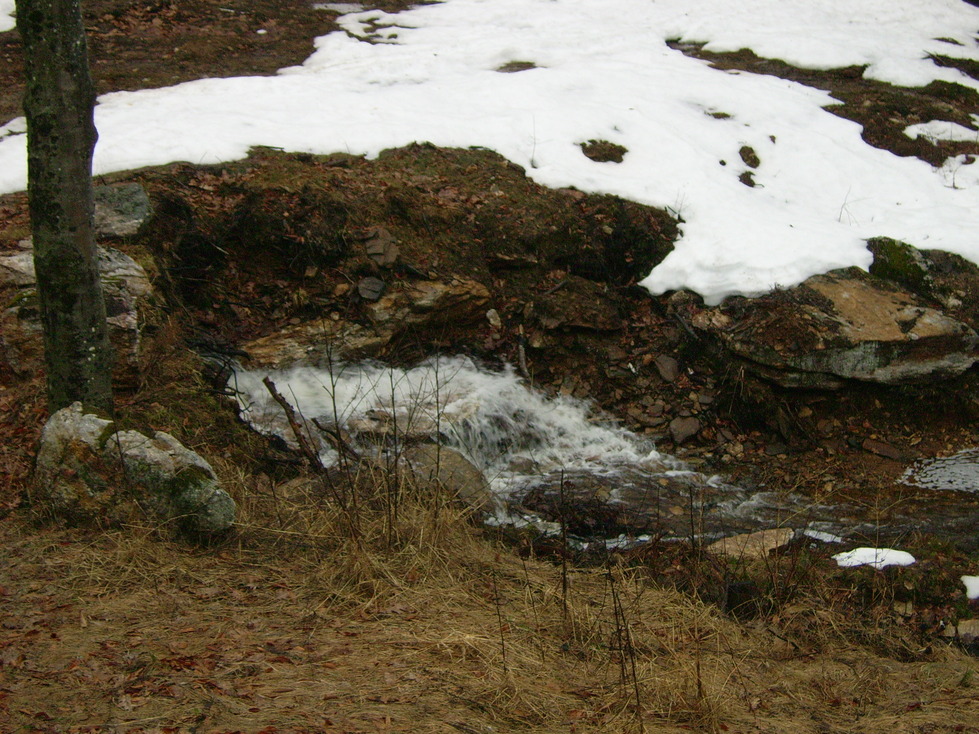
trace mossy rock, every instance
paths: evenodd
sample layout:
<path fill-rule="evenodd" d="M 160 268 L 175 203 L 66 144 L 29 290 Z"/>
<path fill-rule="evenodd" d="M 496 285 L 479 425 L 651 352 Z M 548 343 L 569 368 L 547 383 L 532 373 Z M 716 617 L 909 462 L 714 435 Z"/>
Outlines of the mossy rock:
<path fill-rule="evenodd" d="M 868 271 L 873 275 L 894 282 L 907 288 L 919 295 L 931 298 L 934 294 L 935 286 L 927 259 L 918 249 L 906 243 L 886 237 L 868 239 L 868 248 L 875 258 Z"/>
<path fill-rule="evenodd" d="M 63 521 L 73 524 L 110 525 L 148 517 L 170 523 L 195 534 L 215 534 L 231 528 L 235 517 L 235 502 L 221 487 L 213 469 L 201 456 L 185 447 L 167 433 L 157 432 L 150 436 L 132 430 L 116 431 L 114 423 L 86 412 L 79 402 L 55 413 L 45 426 L 38 455 L 33 496 L 38 508 Z"/>

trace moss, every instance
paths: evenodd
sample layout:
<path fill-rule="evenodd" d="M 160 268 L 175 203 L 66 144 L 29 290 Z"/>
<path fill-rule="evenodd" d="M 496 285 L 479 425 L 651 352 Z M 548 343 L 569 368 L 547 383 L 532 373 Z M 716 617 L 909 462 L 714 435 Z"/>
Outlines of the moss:
<path fill-rule="evenodd" d="M 183 469 L 167 481 L 159 484 L 160 489 L 166 492 L 178 503 L 186 496 L 199 494 L 200 488 L 212 484 L 216 489 L 216 481 L 213 475 L 201 467 L 190 466 Z"/>
<path fill-rule="evenodd" d="M 934 289 L 934 285 L 928 265 L 920 251 L 908 244 L 894 239 L 881 237 L 868 240 L 868 248 L 875 258 L 869 269 L 872 275 L 888 280 L 908 288 L 919 295 L 931 296 Z"/>
<path fill-rule="evenodd" d="M 24 308 L 38 310 L 39 304 L 37 297 L 37 292 L 35 288 L 24 288 L 17 291 L 15 295 L 10 300 L 8 304 L 8 308 L 16 308 L 20 309 Z"/>
<path fill-rule="evenodd" d="M 740 148 L 739 155 L 742 160 L 748 167 L 753 169 L 759 167 L 761 163 L 760 158 L 752 147 L 745 145 Z"/>
<path fill-rule="evenodd" d="M 953 103 L 966 104 L 973 106 L 979 105 L 979 94 L 976 90 L 957 83 L 938 80 L 934 80 L 922 88 L 922 92 L 937 99 Z"/>
<path fill-rule="evenodd" d="M 100 452 L 104 450 L 111 437 L 115 435 L 118 429 L 114 422 L 110 422 L 104 427 L 99 436 L 96 444 L 97 448 Z"/>
<path fill-rule="evenodd" d="M 605 140 L 591 140 L 580 144 L 581 149 L 585 156 L 594 161 L 599 162 L 608 162 L 621 163 L 629 149 L 621 145 Z"/>

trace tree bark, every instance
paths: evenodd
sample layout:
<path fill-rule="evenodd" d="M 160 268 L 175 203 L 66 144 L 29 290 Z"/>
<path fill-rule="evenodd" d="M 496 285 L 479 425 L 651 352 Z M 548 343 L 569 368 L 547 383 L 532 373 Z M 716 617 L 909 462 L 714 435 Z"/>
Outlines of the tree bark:
<path fill-rule="evenodd" d="M 53 412 L 77 400 L 89 407 L 112 411 L 111 348 L 108 340 L 93 224 L 92 162 L 97 134 L 94 122 L 95 91 L 88 64 L 87 47 L 79 0 L 17 0 L 17 22 L 23 42 L 27 82 L 24 102 L 28 132 L 28 195 L 32 226 L 37 285 L 43 327 L 49 406 Z"/>

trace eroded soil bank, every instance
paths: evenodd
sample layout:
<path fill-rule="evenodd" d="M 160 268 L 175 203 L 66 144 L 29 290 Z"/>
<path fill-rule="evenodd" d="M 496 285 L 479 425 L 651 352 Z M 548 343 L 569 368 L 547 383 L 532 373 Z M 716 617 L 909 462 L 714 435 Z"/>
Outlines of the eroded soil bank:
<path fill-rule="evenodd" d="M 522 170 L 489 151 L 440 149 L 417 145 L 384 153 L 375 162 L 344 155 L 318 157 L 258 149 L 246 160 L 209 168 L 180 164 L 107 178 L 102 182 L 137 181 L 149 192 L 155 214 L 137 236 L 116 243 L 148 268 L 159 295 L 161 309 L 147 324 L 148 343 L 164 332 L 214 361 L 278 362 L 260 349 L 285 333 L 316 339 L 306 326 L 330 321 L 379 335 L 381 317 L 389 319 L 382 338 L 370 339 L 342 355 L 406 366 L 433 355 L 467 354 L 490 366 L 514 365 L 538 389 L 592 400 L 614 418 L 707 474 L 717 473 L 746 489 L 798 494 L 821 506 L 846 505 L 868 529 L 867 542 L 906 542 L 908 533 L 920 531 L 967 552 L 975 549 L 976 494 L 938 492 L 904 485 L 898 480 L 913 461 L 975 446 L 976 378 L 973 372 L 925 386 L 874 386 L 853 381 L 840 390 L 784 389 L 758 377 L 739 359 L 687 321 L 691 295 L 653 297 L 634 284 L 668 253 L 681 225 L 669 213 L 610 197 L 539 187 Z M 378 312 L 387 296 L 440 288 L 451 296 L 406 317 Z M 22 194 L 4 198 L 1 244 L 11 250 L 28 233 Z M 969 323 L 972 309 L 962 308 L 958 316 Z"/>

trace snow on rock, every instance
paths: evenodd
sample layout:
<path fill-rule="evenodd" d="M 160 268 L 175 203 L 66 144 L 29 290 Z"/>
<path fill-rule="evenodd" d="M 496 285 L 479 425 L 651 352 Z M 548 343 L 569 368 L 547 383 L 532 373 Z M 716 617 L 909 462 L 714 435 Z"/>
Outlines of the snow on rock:
<path fill-rule="evenodd" d="M 877 569 L 893 565 L 906 566 L 913 564 L 917 560 L 908 552 L 886 548 L 860 547 L 846 552 L 836 554 L 832 557 L 840 567 L 856 567 L 866 565 L 870 565 Z"/>
<path fill-rule="evenodd" d="M 685 305 L 685 319 L 696 328 L 717 336 L 727 349 L 745 360 L 746 367 L 783 386 L 827 389 L 841 387 L 846 379 L 891 384 L 940 380 L 966 371 L 979 357 L 979 337 L 971 328 L 931 307 L 927 302 L 898 287 L 869 277 L 864 271 L 848 269 L 811 277 L 802 284 L 747 303 L 732 302 L 722 307 L 703 310 L 693 304 Z"/>
<path fill-rule="evenodd" d="M 843 538 L 841 536 L 827 532 L 808 528 L 802 531 L 804 536 L 825 543 L 839 543 L 843 542 Z"/>

